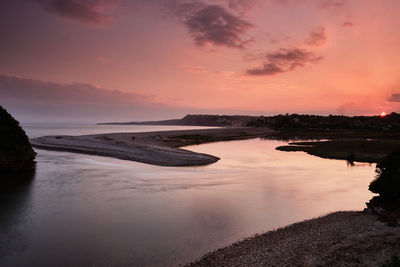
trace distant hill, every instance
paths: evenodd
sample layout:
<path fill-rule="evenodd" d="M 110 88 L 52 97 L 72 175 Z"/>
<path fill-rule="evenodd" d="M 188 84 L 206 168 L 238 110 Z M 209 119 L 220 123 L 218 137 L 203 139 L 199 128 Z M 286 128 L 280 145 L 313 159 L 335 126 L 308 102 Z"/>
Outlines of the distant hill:
<path fill-rule="evenodd" d="M 212 126 L 216 127 L 233 126 L 244 126 L 253 120 L 257 119 L 257 116 L 253 116 L 231 115 L 233 116 L 225 115 L 187 115 L 181 119 L 176 119 L 157 121 L 126 122 L 101 123 L 98 124 L 105 125 L 109 124 L 116 125 L 174 125 L 181 126 L 179 125 L 186 126 Z"/>
<path fill-rule="evenodd" d="M 332 115 L 326 116 L 310 115 L 290 114 L 271 116 L 253 116 L 231 115 L 187 115 L 181 119 L 176 119 L 157 121 L 127 122 L 101 123 L 99 124 L 136 125 L 171 125 L 194 126 L 205 126 L 224 127 L 235 126 L 239 127 L 243 126 L 252 127 L 266 127 L 278 130 L 288 129 L 313 130 L 385 130 L 400 129 L 400 114 L 394 112 L 384 117 L 376 116 L 356 116 L 352 117 L 340 115 Z"/>

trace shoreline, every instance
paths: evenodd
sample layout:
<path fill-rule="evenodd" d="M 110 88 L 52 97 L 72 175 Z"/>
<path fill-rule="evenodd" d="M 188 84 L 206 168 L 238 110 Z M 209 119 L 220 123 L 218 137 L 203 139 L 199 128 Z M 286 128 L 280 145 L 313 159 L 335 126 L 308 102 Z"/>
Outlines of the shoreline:
<path fill-rule="evenodd" d="M 266 128 L 217 128 L 193 130 L 160 131 L 152 132 L 124 133 L 114 133 L 74 136 L 47 136 L 35 138 L 30 140 L 33 147 L 41 149 L 72 152 L 104 156 L 161 166 L 201 166 L 211 164 L 219 160 L 216 156 L 195 152 L 180 148 L 184 146 L 221 141 L 239 140 L 265 137 L 274 133 L 274 131 Z"/>
<path fill-rule="evenodd" d="M 391 260 L 394 255 L 400 257 L 400 227 L 390 227 L 385 223 L 378 220 L 375 216 L 359 211 L 350 211 L 346 212 L 336 212 L 317 218 L 300 222 L 275 230 L 253 236 L 207 254 L 196 261 L 185 266 L 308 266 L 379 266 Z"/>

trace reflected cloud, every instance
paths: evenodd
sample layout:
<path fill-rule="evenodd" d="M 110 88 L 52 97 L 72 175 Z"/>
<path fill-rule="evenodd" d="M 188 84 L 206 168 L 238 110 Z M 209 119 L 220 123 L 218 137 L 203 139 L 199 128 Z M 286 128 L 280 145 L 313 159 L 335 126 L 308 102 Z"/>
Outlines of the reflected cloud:
<path fill-rule="evenodd" d="M 20 236 L 24 235 L 18 231 L 18 227 L 21 221 L 24 218 L 30 203 L 32 185 L 35 175 L 35 169 L 29 171 L 18 173 L 1 173 L 0 186 L 0 260 L 3 255 L 9 255 L 16 252 L 23 244 L 19 244 L 14 242 L 10 242 L 10 240 L 20 240 L 20 242 L 25 242 Z"/>

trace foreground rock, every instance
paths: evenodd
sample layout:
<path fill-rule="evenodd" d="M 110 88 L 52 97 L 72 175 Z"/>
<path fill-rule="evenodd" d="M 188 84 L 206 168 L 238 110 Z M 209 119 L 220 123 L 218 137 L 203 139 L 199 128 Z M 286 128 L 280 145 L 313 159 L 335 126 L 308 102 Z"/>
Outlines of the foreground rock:
<path fill-rule="evenodd" d="M 22 172 L 32 170 L 35 166 L 35 153 L 32 148 L 29 142 L 28 138 L 23 130 L 19 125 L 18 121 L 15 120 L 4 108 L 0 106 L 0 173 L 17 172 Z"/>
<path fill-rule="evenodd" d="M 67 151 L 106 156 L 163 166 L 198 166 L 210 164 L 219 160 L 219 158 L 211 155 L 194 152 L 178 148 L 183 146 L 210 142 L 232 140 L 246 139 L 260 137 L 264 137 L 273 133 L 273 131 L 268 129 L 244 128 L 220 128 L 216 129 L 187 130 L 173 131 L 150 132 L 136 133 L 118 133 L 75 136 L 49 136 L 32 139 L 31 142 L 34 147 L 45 149 Z"/>
<path fill-rule="evenodd" d="M 294 224 L 278 230 L 255 236 L 209 254 L 198 261 L 188 265 L 193 266 L 379 266 L 400 255 L 400 227 L 390 227 L 385 223 L 378 221 L 374 216 L 359 212 L 338 212 L 323 217 Z"/>

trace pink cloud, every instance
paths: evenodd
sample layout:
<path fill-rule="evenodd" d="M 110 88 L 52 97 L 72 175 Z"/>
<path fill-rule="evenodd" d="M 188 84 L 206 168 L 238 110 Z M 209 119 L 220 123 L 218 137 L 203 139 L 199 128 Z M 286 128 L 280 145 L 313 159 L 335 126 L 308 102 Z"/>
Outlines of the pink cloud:
<path fill-rule="evenodd" d="M 31 0 L 39 5 L 47 11 L 58 16 L 66 18 L 75 20 L 83 23 L 96 24 L 102 24 L 107 22 L 110 20 L 110 16 L 108 14 L 109 10 L 117 5 L 121 0 Z"/>
<path fill-rule="evenodd" d="M 346 22 L 345 22 L 340 26 L 345 27 L 353 27 L 354 25 L 355 24 L 349 21 Z"/>
<path fill-rule="evenodd" d="M 282 49 L 276 52 L 267 53 L 265 57 L 265 61 L 262 67 L 247 70 L 247 74 L 260 76 L 263 75 L 273 75 L 281 73 L 295 70 L 304 66 L 309 63 L 316 63 L 322 59 L 322 57 L 317 57 L 311 52 L 296 48 L 292 49 Z"/>

